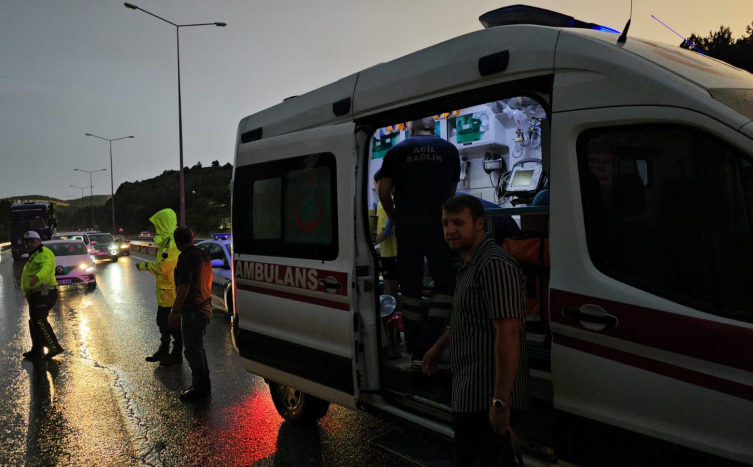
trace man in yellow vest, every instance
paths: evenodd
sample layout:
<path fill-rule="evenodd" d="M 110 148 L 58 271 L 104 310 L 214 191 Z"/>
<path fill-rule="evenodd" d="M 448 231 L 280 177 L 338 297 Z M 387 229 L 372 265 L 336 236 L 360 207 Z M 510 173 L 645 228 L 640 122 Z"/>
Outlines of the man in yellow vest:
<path fill-rule="evenodd" d="M 65 351 L 60 345 L 47 319 L 50 310 L 55 304 L 57 300 L 57 283 L 55 277 L 55 256 L 50 250 L 42 245 L 38 232 L 30 231 L 24 234 L 23 241 L 29 255 L 28 261 L 22 272 L 21 285 L 22 289 L 26 294 L 30 315 L 29 326 L 33 348 L 22 356 L 29 360 L 49 359 Z M 48 350 L 46 356 L 44 352 L 45 346 Z"/>
<path fill-rule="evenodd" d="M 137 263 L 136 267 L 141 271 L 148 271 L 156 276 L 156 290 L 158 306 L 156 321 L 161 335 L 159 348 L 153 355 L 146 357 L 146 362 L 160 362 L 160 366 L 168 366 L 182 363 L 182 351 L 183 343 L 180 325 L 172 329 L 168 324 L 168 318 L 176 296 L 174 277 L 174 271 L 180 253 L 173 238 L 173 233 L 177 226 L 177 218 L 175 212 L 168 208 L 159 211 L 149 219 L 156 229 L 154 240 L 158 245 L 156 261 Z M 173 343 L 172 353 L 170 349 L 171 336 Z"/>

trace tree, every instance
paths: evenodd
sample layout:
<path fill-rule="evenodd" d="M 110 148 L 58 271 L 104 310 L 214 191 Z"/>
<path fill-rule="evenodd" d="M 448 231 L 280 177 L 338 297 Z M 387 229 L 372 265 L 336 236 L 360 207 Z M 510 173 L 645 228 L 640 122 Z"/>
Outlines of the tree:
<path fill-rule="evenodd" d="M 753 21 L 746 29 L 746 35 L 738 39 L 733 39 L 731 30 L 727 27 L 721 25 L 718 31 L 710 31 L 708 37 L 701 37 L 695 34 L 691 35 L 687 40 L 711 57 L 712 57 L 753 73 Z M 684 41 L 679 47 L 692 50 L 700 53 L 697 49 Z"/>
<path fill-rule="evenodd" d="M 218 160 L 214 160 L 211 164 L 211 167 L 215 168 L 220 166 L 220 165 Z"/>
<path fill-rule="evenodd" d="M 202 168 L 202 165 L 200 161 L 198 162 L 197 162 L 195 166 L 191 167 L 195 169 L 197 168 L 200 169 Z"/>

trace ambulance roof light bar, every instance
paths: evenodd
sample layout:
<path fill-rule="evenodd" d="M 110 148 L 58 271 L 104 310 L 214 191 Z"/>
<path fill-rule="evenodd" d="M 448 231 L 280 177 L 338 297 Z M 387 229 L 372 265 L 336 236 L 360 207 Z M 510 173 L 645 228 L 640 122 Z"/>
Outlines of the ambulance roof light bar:
<path fill-rule="evenodd" d="M 501 26 L 522 24 L 569 28 L 576 28 L 589 29 L 618 34 L 621 33 L 617 30 L 593 23 L 589 23 L 579 20 L 567 15 L 549 10 L 525 5 L 514 5 L 497 9 L 486 13 L 480 16 L 479 20 L 485 28 L 489 28 Z"/>

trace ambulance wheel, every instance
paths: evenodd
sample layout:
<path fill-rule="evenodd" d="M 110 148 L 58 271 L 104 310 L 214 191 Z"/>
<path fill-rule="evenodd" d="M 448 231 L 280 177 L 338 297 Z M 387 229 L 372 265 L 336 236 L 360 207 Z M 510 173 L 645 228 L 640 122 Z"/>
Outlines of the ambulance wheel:
<path fill-rule="evenodd" d="M 330 403 L 291 387 L 269 381 L 270 392 L 276 409 L 282 418 L 289 422 L 296 423 L 313 423 L 319 420 L 327 413 Z"/>

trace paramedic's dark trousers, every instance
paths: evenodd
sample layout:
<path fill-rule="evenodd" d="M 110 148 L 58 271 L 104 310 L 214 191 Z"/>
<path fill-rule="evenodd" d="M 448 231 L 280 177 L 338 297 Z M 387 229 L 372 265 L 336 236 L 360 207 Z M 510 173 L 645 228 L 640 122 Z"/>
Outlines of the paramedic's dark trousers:
<path fill-rule="evenodd" d="M 182 351 L 183 343 L 182 335 L 180 325 L 172 329 L 168 324 L 168 319 L 171 309 L 170 307 L 158 307 L 157 316 L 156 320 L 160 333 L 160 343 L 159 352 L 166 356 L 169 353 L 172 355 L 180 356 Z M 173 342 L 173 348 L 172 352 L 169 352 L 170 348 L 170 342 L 172 336 Z"/>
<path fill-rule="evenodd" d="M 182 311 L 181 315 L 183 339 L 185 346 L 184 354 L 191 370 L 192 378 L 192 386 L 199 394 L 206 394 L 211 391 L 211 387 L 208 364 L 203 340 L 205 335 L 206 329 L 211 320 L 206 314 L 198 311 Z"/>
<path fill-rule="evenodd" d="M 509 434 L 503 437 L 493 432 L 493 429 L 489 422 L 489 410 L 466 413 L 453 412 L 452 419 L 452 426 L 454 431 L 455 453 L 454 465 L 458 467 L 472 466 L 477 467 L 512 467 L 516 465 Z M 517 409 L 511 408 L 510 425 L 514 429 L 520 422 L 523 412 Z"/>
<path fill-rule="evenodd" d="M 61 348 L 51 326 L 48 321 L 49 312 L 56 303 L 58 294 L 57 289 L 51 288 L 46 296 L 39 290 L 30 291 L 27 295 L 27 299 L 29 306 L 30 319 L 29 325 L 32 342 L 32 353 L 44 354 L 43 348 L 47 346 L 49 353 L 58 352 Z"/>
<path fill-rule="evenodd" d="M 444 239 L 443 227 L 440 214 L 430 216 L 400 216 L 396 218 L 396 235 L 398 251 L 397 266 L 397 274 L 402 296 L 402 311 L 405 329 L 406 345 L 415 360 L 421 359 L 426 350 L 433 344 L 444 331 L 450 315 L 455 284 L 455 271 L 451 263 L 452 253 Z M 424 258 L 426 258 L 431 276 L 434 282 L 434 292 L 428 310 L 421 301 L 424 275 Z"/>

